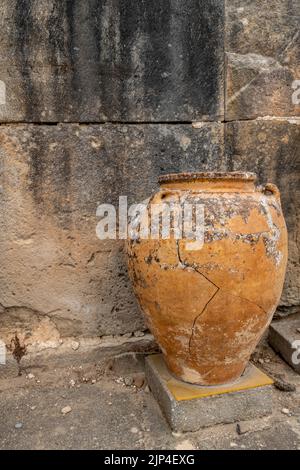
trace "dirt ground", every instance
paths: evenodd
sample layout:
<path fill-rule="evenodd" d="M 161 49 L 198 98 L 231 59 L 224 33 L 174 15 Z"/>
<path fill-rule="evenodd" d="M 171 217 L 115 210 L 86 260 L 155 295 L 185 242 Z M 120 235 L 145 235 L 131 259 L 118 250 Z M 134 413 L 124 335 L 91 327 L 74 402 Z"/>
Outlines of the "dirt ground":
<path fill-rule="evenodd" d="M 300 449 L 300 377 L 263 342 L 254 354 L 252 359 L 255 364 L 278 381 L 273 391 L 273 413 L 271 417 L 239 423 L 214 426 L 194 433 L 172 433 L 152 395 L 144 379 L 143 357 L 130 354 L 120 356 L 103 364 L 77 364 L 55 369 L 46 367 L 41 368 L 21 369 L 22 375 L 18 377 L 18 368 L 16 362 L 11 362 L 6 366 L 0 366 L 0 449 L 156 449 L 201 449 Z"/>

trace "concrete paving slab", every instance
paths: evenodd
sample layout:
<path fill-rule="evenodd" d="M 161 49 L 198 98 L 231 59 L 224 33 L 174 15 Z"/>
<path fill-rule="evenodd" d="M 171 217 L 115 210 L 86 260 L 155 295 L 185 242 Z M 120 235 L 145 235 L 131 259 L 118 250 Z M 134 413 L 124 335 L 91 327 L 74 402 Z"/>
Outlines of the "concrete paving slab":
<path fill-rule="evenodd" d="M 220 386 L 197 386 L 185 383 L 175 378 L 168 370 L 161 354 L 149 356 L 146 360 L 146 375 L 151 390 L 168 422 L 173 430 L 183 432 L 196 431 L 202 428 L 222 423 L 228 423 L 246 420 L 269 415 L 272 413 L 272 379 L 250 363 L 242 377 L 233 383 Z"/>
<path fill-rule="evenodd" d="M 300 313 L 272 323 L 269 330 L 269 342 L 273 349 L 280 354 L 285 361 L 298 373 L 300 373 Z"/>

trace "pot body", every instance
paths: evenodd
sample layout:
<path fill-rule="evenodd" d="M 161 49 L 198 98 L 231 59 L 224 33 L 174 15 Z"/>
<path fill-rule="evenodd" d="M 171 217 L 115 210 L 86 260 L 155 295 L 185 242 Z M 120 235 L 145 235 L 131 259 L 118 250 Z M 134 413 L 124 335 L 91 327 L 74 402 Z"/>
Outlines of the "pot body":
<path fill-rule="evenodd" d="M 137 297 L 150 329 L 160 346 L 170 371 L 183 381 L 204 385 L 215 385 L 234 381 L 242 374 L 252 353 L 271 320 L 281 295 L 284 280 L 287 258 L 287 233 L 280 203 L 279 190 L 269 183 L 265 188 L 254 187 L 255 175 L 247 173 L 227 173 L 223 174 L 188 174 L 168 175 L 162 178 L 160 191 L 149 200 L 146 213 L 138 216 L 143 223 L 149 216 L 153 204 L 177 204 L 184 218 L 184 203 L 203 208 L 204 220 L 204 236 L 203 243 L 183 234 L 163 239 L 160 235 L 157 239 L 133 237 L 127 241 L 129 271 Z"/>

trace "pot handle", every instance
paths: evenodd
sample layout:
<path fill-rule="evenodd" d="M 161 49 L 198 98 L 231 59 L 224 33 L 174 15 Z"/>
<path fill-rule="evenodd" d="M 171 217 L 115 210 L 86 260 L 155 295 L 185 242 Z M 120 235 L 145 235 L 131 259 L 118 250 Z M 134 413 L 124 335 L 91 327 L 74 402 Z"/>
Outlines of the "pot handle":
<path fill-rule="evenodd" d="M 262 191 L 265 195 L 269 195 L 271 193 L 274 197 L 280 201 L 280 192 L 278 188 L 275 184 L 271 183 L 266 183 L 264 186 L 260 187 L 261 193 Z"/>
<path fill-rule="evenodd" d="M 180 191 L 179 191 L 175 189 L 171 189 L 163 188 L 164 189 L 160 189 L 156 194 L 154 194 L 150 202 L 153 203 L 159 202 L 164 200 L 163 199 L 167 196 L 180 196 Z"/>

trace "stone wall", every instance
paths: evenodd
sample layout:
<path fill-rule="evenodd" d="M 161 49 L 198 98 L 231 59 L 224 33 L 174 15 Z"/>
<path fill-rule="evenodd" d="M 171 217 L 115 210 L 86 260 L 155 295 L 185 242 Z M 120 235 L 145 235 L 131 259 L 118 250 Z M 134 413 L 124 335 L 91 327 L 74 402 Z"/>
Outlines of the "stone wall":
<path fill-rule="evenodd" d="M 118 195 L 127 195 L 130 202 L 139 202 L 157 190 L 157 178 L 160 173 L 196 170 L 250 170 L 257 173 L 260 182 L 273 181 L 280 187 L 290 238 L 289 266 L 280 308 L 285 312 L 294 311 L 299 305 L 300 278 L 299 257 L 299 195 L 300 105 L 292 102 L 293 84 L 300 76 L 299 0 L 2 0 L 0 8 L 0 169 L 0 246 L 1 260 L 0 283 L 0 336 L 9 344 L 15 334 L 37 350 L 60 347 L 67 338 L 84 339 L 136 333 L 146 328 L 128 280 L 122 242 L 100 241 L 95 234 L 97 204 L 104 202 L 118 202 Z"/>

